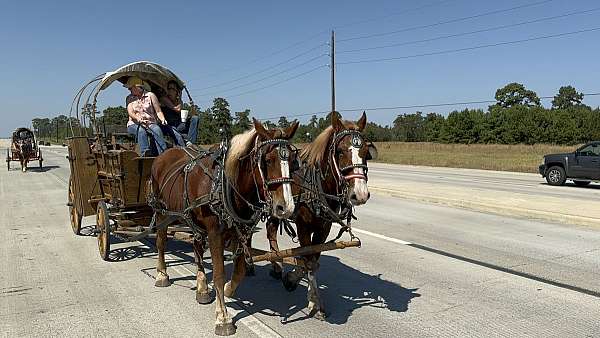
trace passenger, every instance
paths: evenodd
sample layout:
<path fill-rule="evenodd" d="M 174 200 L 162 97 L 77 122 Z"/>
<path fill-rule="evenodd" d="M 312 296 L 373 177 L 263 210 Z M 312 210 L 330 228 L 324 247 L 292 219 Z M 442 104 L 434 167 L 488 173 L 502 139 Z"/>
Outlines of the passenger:
<path fill-rule="evenodd" d="M 129 89 L 131 93 L 126 99 L 129 118 L 127 125 L 128 133 L 135 136 L 140 147 L 141 156 L 150 156 L 150 145 L 146 133 L 151 133 L 153 138 L 159 155 L 168 148 L 164 138 L 164 133 L 171 134 L 176 140 L 179 145 L 184 145 L 181 135 L 168 126 L 155 94 L 145 89 L 144 81 L 134 76 L 129 78 L 125 86 Z"/>
<path fill-rule="evenodd" d="M 169 125 L 176 128 L 179 132 L 187 134 L 187 138 L 190 143 L 196 143 L 198 131 L 198 125 L 199 119 L 196 115 L 189 117 L 182 115 L 182 109 L 181 90 L 182 90 L 174 80 L 168 82 L 166 95 L 161 96 L 160 101 L 163 112 Z"/>

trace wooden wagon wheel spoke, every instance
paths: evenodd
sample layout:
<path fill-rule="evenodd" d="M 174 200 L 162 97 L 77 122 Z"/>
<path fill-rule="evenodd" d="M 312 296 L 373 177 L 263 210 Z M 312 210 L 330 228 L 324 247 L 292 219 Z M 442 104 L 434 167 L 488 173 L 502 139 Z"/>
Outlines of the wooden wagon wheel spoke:
<path fill-rule="evenodd" d="M 108 211 L 108 207 L 104 201 L 100 201 L 97 206 L 96 221 L 96 228 L 98 244 L 99 252 L 102 259 L 109 262 L 110 242 L 110 234 L 111 232 L 109 215 Z"/>
<path fill-rule="evenodd" d="M 79 212 L 76 205 L 75 206 L 76 201 L 75 197 L 74 186 L 72 179 L 71 178 L 69 182 L 68 201 L 69 211 L 72 230 L 73 230 L 74 234 L 79 235 L 81 228 L 82 216 Z"/>

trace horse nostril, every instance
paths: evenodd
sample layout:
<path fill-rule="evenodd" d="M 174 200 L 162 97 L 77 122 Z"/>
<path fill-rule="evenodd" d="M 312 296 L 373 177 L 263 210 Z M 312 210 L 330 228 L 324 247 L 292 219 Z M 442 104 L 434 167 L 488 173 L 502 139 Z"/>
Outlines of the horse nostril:
<path fill-rule="evenodd" d="M 354 193 L 353 192 L 350 196 L 350 199 L 353 200 L 357 200 L 357 195 Z"/>
<path fill-rule="evenodd" d="M 278 213 L 283 213 L 285 210 L 284 206 L 282 205 L 277 205 L 275 208 Z"/>

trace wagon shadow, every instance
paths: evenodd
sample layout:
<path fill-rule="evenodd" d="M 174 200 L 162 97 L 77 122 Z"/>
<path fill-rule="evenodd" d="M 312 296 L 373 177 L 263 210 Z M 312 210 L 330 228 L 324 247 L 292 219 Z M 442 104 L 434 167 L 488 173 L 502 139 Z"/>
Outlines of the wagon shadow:
<path fill-rule="evenodd" d="M 49 166 L 43 166 L 42 168 L 36 167 L 31 167 L 27 169 L 28 172 L 37 173 L 42 173 L 55 169 L 60 168 L 60 166 L 51 165 Z"/>
<path fill-rule="evenodd" d="M 365 307 L 370 307 L 393 312 L 407 312 L 412 299 L 421 296 L 416 289 L 405 288 L 400 285 L 382 278 L 380 274 L 372 275 L 364 273 L 345 264 L 338 257 L 321 256 L 318 279 L 320 283 L 320 293 L 328 315 L 326 322 L 339 325 L 347 322 L 355 310 Z M 257 276 L 245 279 L 236 293 L 236 298 L 243 301 L 245 310 L 251 314 L 256 313 L 278 317 L 283 324 L 290 323 L 307 319 L 311 320 L 306 309 L 307 304 L 306 295 L 307 291 L 306 284 L 302 283 L 294 292 L 288 293 L 283 287 L 280 281 L 267 277 L 271 265 L 255 266 Z"/>

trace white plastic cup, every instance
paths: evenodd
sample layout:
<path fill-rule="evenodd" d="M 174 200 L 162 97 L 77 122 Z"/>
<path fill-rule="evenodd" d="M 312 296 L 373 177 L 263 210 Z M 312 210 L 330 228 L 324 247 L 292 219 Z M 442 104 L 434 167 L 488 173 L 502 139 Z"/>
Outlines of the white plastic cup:
<path fill-rule="evenodd" d="M 182 109 L 181 112 L 181 120 L 182 122 L 186 122 L 188 117 L 189 111 L 184 109 Z"/>

